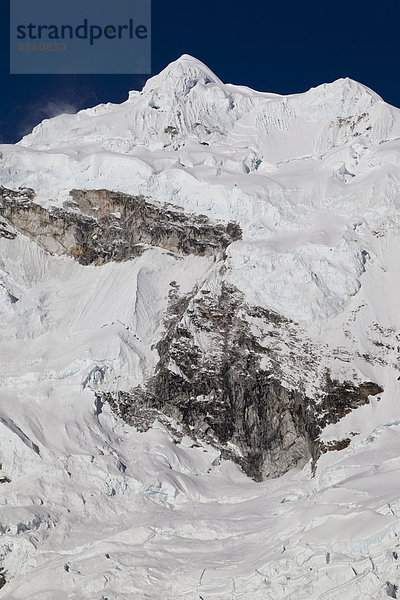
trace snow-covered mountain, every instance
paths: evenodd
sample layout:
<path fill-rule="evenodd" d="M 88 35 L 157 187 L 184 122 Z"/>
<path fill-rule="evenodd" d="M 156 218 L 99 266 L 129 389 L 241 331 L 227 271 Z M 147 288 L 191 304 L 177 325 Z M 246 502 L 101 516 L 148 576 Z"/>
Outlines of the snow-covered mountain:
<path fill-rule="evenodd" d="M 0 306 L 2 322 L 0 353 L 0 515 L 1 599 L 14 600 L 181 600 L 333 599 L 396 598 L 400 579 L 400 421 L 399 388 L 400 319 L 399 300 L 400 112 L 363 85 L 346 78 L 291 96 L 262 93 L 221 82 L 203 63 L 184 54 L 121 105 L 104 105 L 44 121 L 17 144 L 0 146 Z"/>

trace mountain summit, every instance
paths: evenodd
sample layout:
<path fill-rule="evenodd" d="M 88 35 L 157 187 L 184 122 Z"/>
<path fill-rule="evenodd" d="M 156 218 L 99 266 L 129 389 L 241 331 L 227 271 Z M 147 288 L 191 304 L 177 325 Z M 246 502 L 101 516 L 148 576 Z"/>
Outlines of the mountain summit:
<path fill-rule="evenodd" d="M 222 84 L 219 78 L 202 62 L 189 55 L 185 54 L 175 61 L 171 63 L 162 71 L 157 75 L 149 79 L 143 88 L 143 92 L 151 92 L 157 89 L 163 89 L 164 93 L 171 93 L 172 96 L 182 96 L 187 95 L 192 88 L 198 84 L 206 85 L 211 83 Z"/>

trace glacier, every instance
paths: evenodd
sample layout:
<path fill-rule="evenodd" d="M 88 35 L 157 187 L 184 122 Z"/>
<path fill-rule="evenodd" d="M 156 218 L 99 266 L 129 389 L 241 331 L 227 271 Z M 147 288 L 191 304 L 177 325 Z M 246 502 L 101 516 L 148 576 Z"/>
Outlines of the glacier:
<path fill-rule="evenodd" d="M 1 145 L 0 174 L 3 202 L 17 196 L 21 206 L 0 215 L 0 309 L 2 317 L 0 356 L 0 482 L 1 527 L 0 552 L 5 580 L 0 597 L 9 600 L 123 600 L 134 599 L 236 600 L 294 598 L 335 599 L 396 598 L 399 576 L 400 530 L 399 292 L 400 112 L 363 85 L 345 78 L 296 95 L 282 96 L 224 83 L 199 61 L 185 54 L 119 105 L 108 104 L 46 120 L 15 145 Z M 160 349 L 178 314 L 181 337 L 169 336 L 166 371 L 187 380 L 189 350 L 218 362 L 218 302 L 222 289 L 235 291 L 246 330 L 246 357 L 255 343 L 259 370 L 270 372 L 288 394 L 300 391 L 318 407 L 324 399 L 326 375 L 346 388 L 373 381 L 381 391 L 318 431 L 321 453 L 261 481 L 254 481 L 238 466 L 245 450 L 234 436 L 222 446 L 206 423 L 210 398 L 200 392 L 195 400 L 205 416 L 198 428 L 180 423 L 181 411 L 157 412 L 144 427 L 124 417 L 111 399 L 148 383 L 160 369 Z M 23 222 L 16 219 L 32 195 L 38 210 L 80 215 L 84 207 L 73 205 L 71 190 L 107 190 L 171 208 L 171 224 L 182 214 L 220 228 L 236 222 L 241 235 L 214 250 L 182 252 L 173 245 L 144 240 L 143 252 L 124 260 L 82 263 L 67 245 L 46 247 L 31 217 Z M 283 454 L 306 452 L 298 439 L 288 436 Z M 122 214 L 112 213 L 112 225 L 117 230 Z M 182 360 L 178 352 L 186 335 Z"/>

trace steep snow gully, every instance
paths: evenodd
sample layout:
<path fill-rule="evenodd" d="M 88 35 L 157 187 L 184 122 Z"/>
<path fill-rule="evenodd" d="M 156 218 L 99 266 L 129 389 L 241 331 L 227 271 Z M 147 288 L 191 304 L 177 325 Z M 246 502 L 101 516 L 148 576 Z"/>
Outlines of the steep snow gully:
<path fill-rule="evenodd" d="M 400 310 L 400 269 L 400 112 L 363 85 L 346 78 L 292 96 L 279 96 L 221 82 L 202 62 L 184 54 L 120 105 L 107 104 L 44 121 L 16 145 L 0 145 L 0 600 L 180 600 L 379 599 L 400 597 Z"/>

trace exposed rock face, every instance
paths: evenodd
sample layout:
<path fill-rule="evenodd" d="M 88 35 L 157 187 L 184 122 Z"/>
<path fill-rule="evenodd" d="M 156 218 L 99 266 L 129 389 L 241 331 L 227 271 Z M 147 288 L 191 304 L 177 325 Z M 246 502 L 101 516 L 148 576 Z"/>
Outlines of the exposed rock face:
<path fill-rule="evenodd" d="M 206 216 L 189 215 L 170 204 L 153 204 L 141 196 L 134 196 L 103 190 L 71 190 L 73 200 L 63 208 L 53 208 L 49 210 L 35 203 L 33 190 L 27 189 L 16 191 L 0 188 L 0 214 L 19 231 L 29 236 L 48 252 L 61 255 L 66 254 L 72 256 L 82 264 L 102 264 L 109 261 L 122 261 L 132 259 L 142 253 L 148 245 L 161 247 L 173 252 L 203 255 L 216 254 L 222 251 L 231 243 L 241 237 L 241 231 L 238 225 L 234 223 L 223 224 L 211 222 Z"/>
<path fill-rule="evenodd" d="M 319 439 L 321 431 L 327 424 L 336 422 L 352 409 L 369 402 L 369 397 L 384 391 L 377 385 L 368 381 L 360 384 L 336 381 L 326 372 L 319 382 L 318 392 L 311 399 L 304 384 L 307 369 L 318 372 L 318 357 L 304 346 L 296 324 L 273 312 L 246 304 L 243 294 L 227 282 L 225 265 L 222 261 L 216 264 L 215 278 L 211 289 L 199 284 L 187 296 L 181 296 L 176 285 L 171 281 L 169 310 L 165 320 L 165 334 L 157 345 L 159 360 L 155 374 L 144 386 L 116 393 L 100 392 L 97 399 L 101 411 L 101 401 L 107 401 L 123 419 L 142 429 L 148 429 L 156 418 L 170 418 L 194 439 L 203 439 L 218 447 L 222 455 L 239 463 L 247 474 L 257 480 L 280 475 L 295 466 L 301 466 L 311 459 L 315 463 L 322 451 L 345 448 L 350 442 L 346 439 L 331 445 L 323 445 Z M 84 265 L 133 259 L 152 245 L 176 253 L 221 256 L 228 245 L 241 237 L 241 229 L 234 223 L 224 224 L 212 222 L 204 216 L 188 215 L 174 206 L 153 204 L 143 198 L 102 190 L 71 190 L 72 200 L 62 208 L 47 209 L 35 203 L 33 189 L 15 191 L 0 188 L 0 235 L 12 239 L 16 234 L 11 227 L 32 238 L 45 249 L 53 253 L 70 255 Z M 271 340 L 288 338 L 292 355 L 302 362 L 297 365 L 297 385 L 283 386 L 281 358 L 274 350 L 274 344 L 264 343 L 266 330 Z"/>
<path fill-rule="evenodd" d="M 0 219 L 0 237 L 3 237 L 7 239 L 13 239 L 16 237 L 16 233 L 12 232 L 7 222 Z"/>
<path fill-rule="evenodd" d="M 0 567 L 0 589 L 5 586 L 7 582 L 4 569 Z"/>
<path fill-rule="evenodd" d="M 349 382 L 333 381 L 327 373 L 317 399 L 311 399 L 300 389 L 290 391 L 281 385 L 277 368 L 263 368 L 264 359 L 274 362 L 271 349 L 263 347 L 251 331 L 251 320 L 262 319 L 276 330 L 287 327 L 288 321 L 275 313 L 246 305 L 242 293 L 222 280 L 218 294 L 196 290 L 188 297 L 180 298 L 175 289 L 171 294 L 170 312 L 166 325 L 166 334 L 158 345 L 160 359 L 155 376 L 148 383 L 146 387 L 114 395 L 109 393 L 102 395 L 124 419 L 144 429 L 148 428 L 155 419 L 167 415 L 183 426 L 186 432 L 194 438 L 204 439 L 220 448 L 223 456 L 239 462 L 246 473 L 257 480 L 280 475 L 295 466 L 302 466 L 311 458 L 315 464 L 321 451 L 327 451 L 320 445 L 319 436 L 324 426 L 336 422 L 352 409 L 368 402 L 369 395 L 376 395 L 384 390 L 370 381 L 357 386 Z"/>

